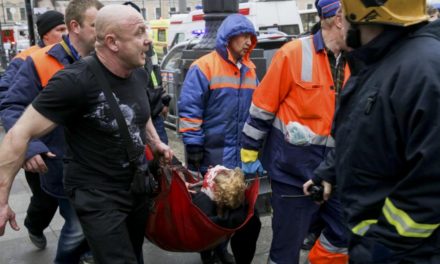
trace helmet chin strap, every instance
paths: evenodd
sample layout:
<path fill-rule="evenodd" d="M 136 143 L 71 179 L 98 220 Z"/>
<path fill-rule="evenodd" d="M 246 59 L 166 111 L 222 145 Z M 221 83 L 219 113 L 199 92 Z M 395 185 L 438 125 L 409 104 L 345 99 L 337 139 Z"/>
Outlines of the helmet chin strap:
<path fill-rule="evenodd" d="M 361 40 L 361 36 L 360 31 L 358 26 L 356 25 L 351 24 L 350 27 L 347 32 L 346 41 L 347 46 L 352 48 L 355 49 L 356 49 L 362 46 Z"/>

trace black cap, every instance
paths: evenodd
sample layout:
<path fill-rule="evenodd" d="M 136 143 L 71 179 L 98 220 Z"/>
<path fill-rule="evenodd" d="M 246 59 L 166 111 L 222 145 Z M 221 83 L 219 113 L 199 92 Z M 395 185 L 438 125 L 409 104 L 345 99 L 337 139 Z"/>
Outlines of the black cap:
<path fill-rule="evenodd" d="M 123 5 L 128 5 L 132 7 L 138 11 L 140 14 L 141 12 L 141 10 L 139 6 L 134 3 L 130 1 L 126 1 L 128 2 L 124 2 Z"/>
<path fill-rule="evenodd" d="M 48 32 L 54 28 L 59 25 L 65 24 L 64 19 L 64 15 L 61 13 L 57 11 L 51 10 L 49 10 L 39 16 L 38 15 L 37 22 L 36 21 L 38 33 L 41 38 Z"/>

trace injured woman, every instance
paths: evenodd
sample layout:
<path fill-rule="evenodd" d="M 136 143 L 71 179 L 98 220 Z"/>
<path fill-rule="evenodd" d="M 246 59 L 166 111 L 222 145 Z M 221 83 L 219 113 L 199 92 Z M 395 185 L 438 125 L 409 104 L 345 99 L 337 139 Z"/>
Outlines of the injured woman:
<path fill-rule="evenodd" d="M 192 197 L 192 202 L 204 212 L 212 221 L 220 226 L 228 228 L 236 228 L 243 224 L 246 219 L 248 211 L 248 206 L 245 202 L 245 192 L 247 187 L 243 173 L 239 168 L 233 169 L 228 169 L 225 167 L 218 165 L 209 169 L 204 178 L 200 191 L 196 192 L 189 189 Z"/>
<path fill-rule="evenodd" d="M 154 200 L 147 223 L 145 235 L 149 240 L 165 250 L 185 252 L 200 252 L 212 249 L 230 237 L 231 249 L 237 264 L 250 264 L 254 256 L 261 225 L 258 213 L 254 208 L 258 193 L 259 182 L 258 177 L 248 185 L 243 174 L 239 168 L 231 169 L 221 166 L 210 168 L 201 181 L 196 182 L 196 178 L 185 168 L 181 166 L 164 166 L 156 173 L 161 184 L 161 193 Z"/>

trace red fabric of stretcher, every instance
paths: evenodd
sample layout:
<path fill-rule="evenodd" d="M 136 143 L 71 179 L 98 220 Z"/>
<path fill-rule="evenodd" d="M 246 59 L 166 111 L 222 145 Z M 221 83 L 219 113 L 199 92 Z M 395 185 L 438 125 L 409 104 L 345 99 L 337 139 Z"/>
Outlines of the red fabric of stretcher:
<path fill-rule="evenodd" d="M 161 188 L 161 192 L 155 199 L 148 220 L 145 233 L 146 237 L 152 242 L 164 250 L 179 252 L 199 252 L 214 247 L 232 235 L 238 229 L 245 225 L 253 215 L 255 203 L 258 196 L 259 186 L 258 176 L 246 190 L 246 199 L 248 203 L 248 211 L 246 220 L 241 226 L 235 229 L 224 228 L 212 222 L 197 206 L 192 203 L 190 194 L 188 192 L 183 179 L 178 175 L 183 173 L 188 182 L 192 183 L 196 181 L 185 168 L 180 166 L 163 168 L 162 173 L 159 180 Z"/>

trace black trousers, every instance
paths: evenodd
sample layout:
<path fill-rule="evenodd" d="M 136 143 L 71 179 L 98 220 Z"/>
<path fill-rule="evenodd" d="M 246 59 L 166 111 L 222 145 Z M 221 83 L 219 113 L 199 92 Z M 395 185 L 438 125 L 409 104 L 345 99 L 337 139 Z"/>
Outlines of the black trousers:
<path fill-rule="evenodd" d="M 253 217 L 241 228 L 234 233 L 230 240 L 231 245 L 231 249 L 233 253 L 236 264 L 251 264 L 256 250 L 256 246 L 258 238 L 261 228 L 261 220 L 260 222 L 258 211 L 255 209 Z M 223 242 L 213 249 L 201 252 L 202 258 L 205 256 L 210 256 L 210 252 L 215 251 L 218 255 L 221 251 L 226 250 L 227 245 L 228 241 Z"/>
<path fill-rule="evenodd" d="M 48 227 L 53 217 L 56 212 L 58 206 L 58 202 L 56 198 L 51 196 L 45 192 L 41 188 L 40 181 L 40 177 L 38 173 L 34 173 L 25 171 L 25 176 L 32 193 L 32 196 L 27 211 L 27 215 L 24 222 L 25 227 L 29 230 L 29 232 L 35 235 L 39 235 L 43 234 L 44 229 Z"/>
<path fill-rule="evenodd" d="M 149 201 L 148 197 L 135 197 L 127 190 L 116 190 L 108 191 L 93 189 L 75 189 L 66 191 L 70 200 L 76 211 L 85 235 L 93 254 L 95 262 L 99 264 L 143 264 L 142 245 L 143 245 L 145 228 L 148 215 Z"/>
<path fill-rule="evenodd" d="M 255 254 L 257 241 L 261 228 L 261 220 L 260 222 L 258 211 L 255 209 L 253 217 L 249 220 L 245 226 L 235 232 L 231 239 L 231 247 L 234 257 L 236 264 L 250 264 Z"/>

